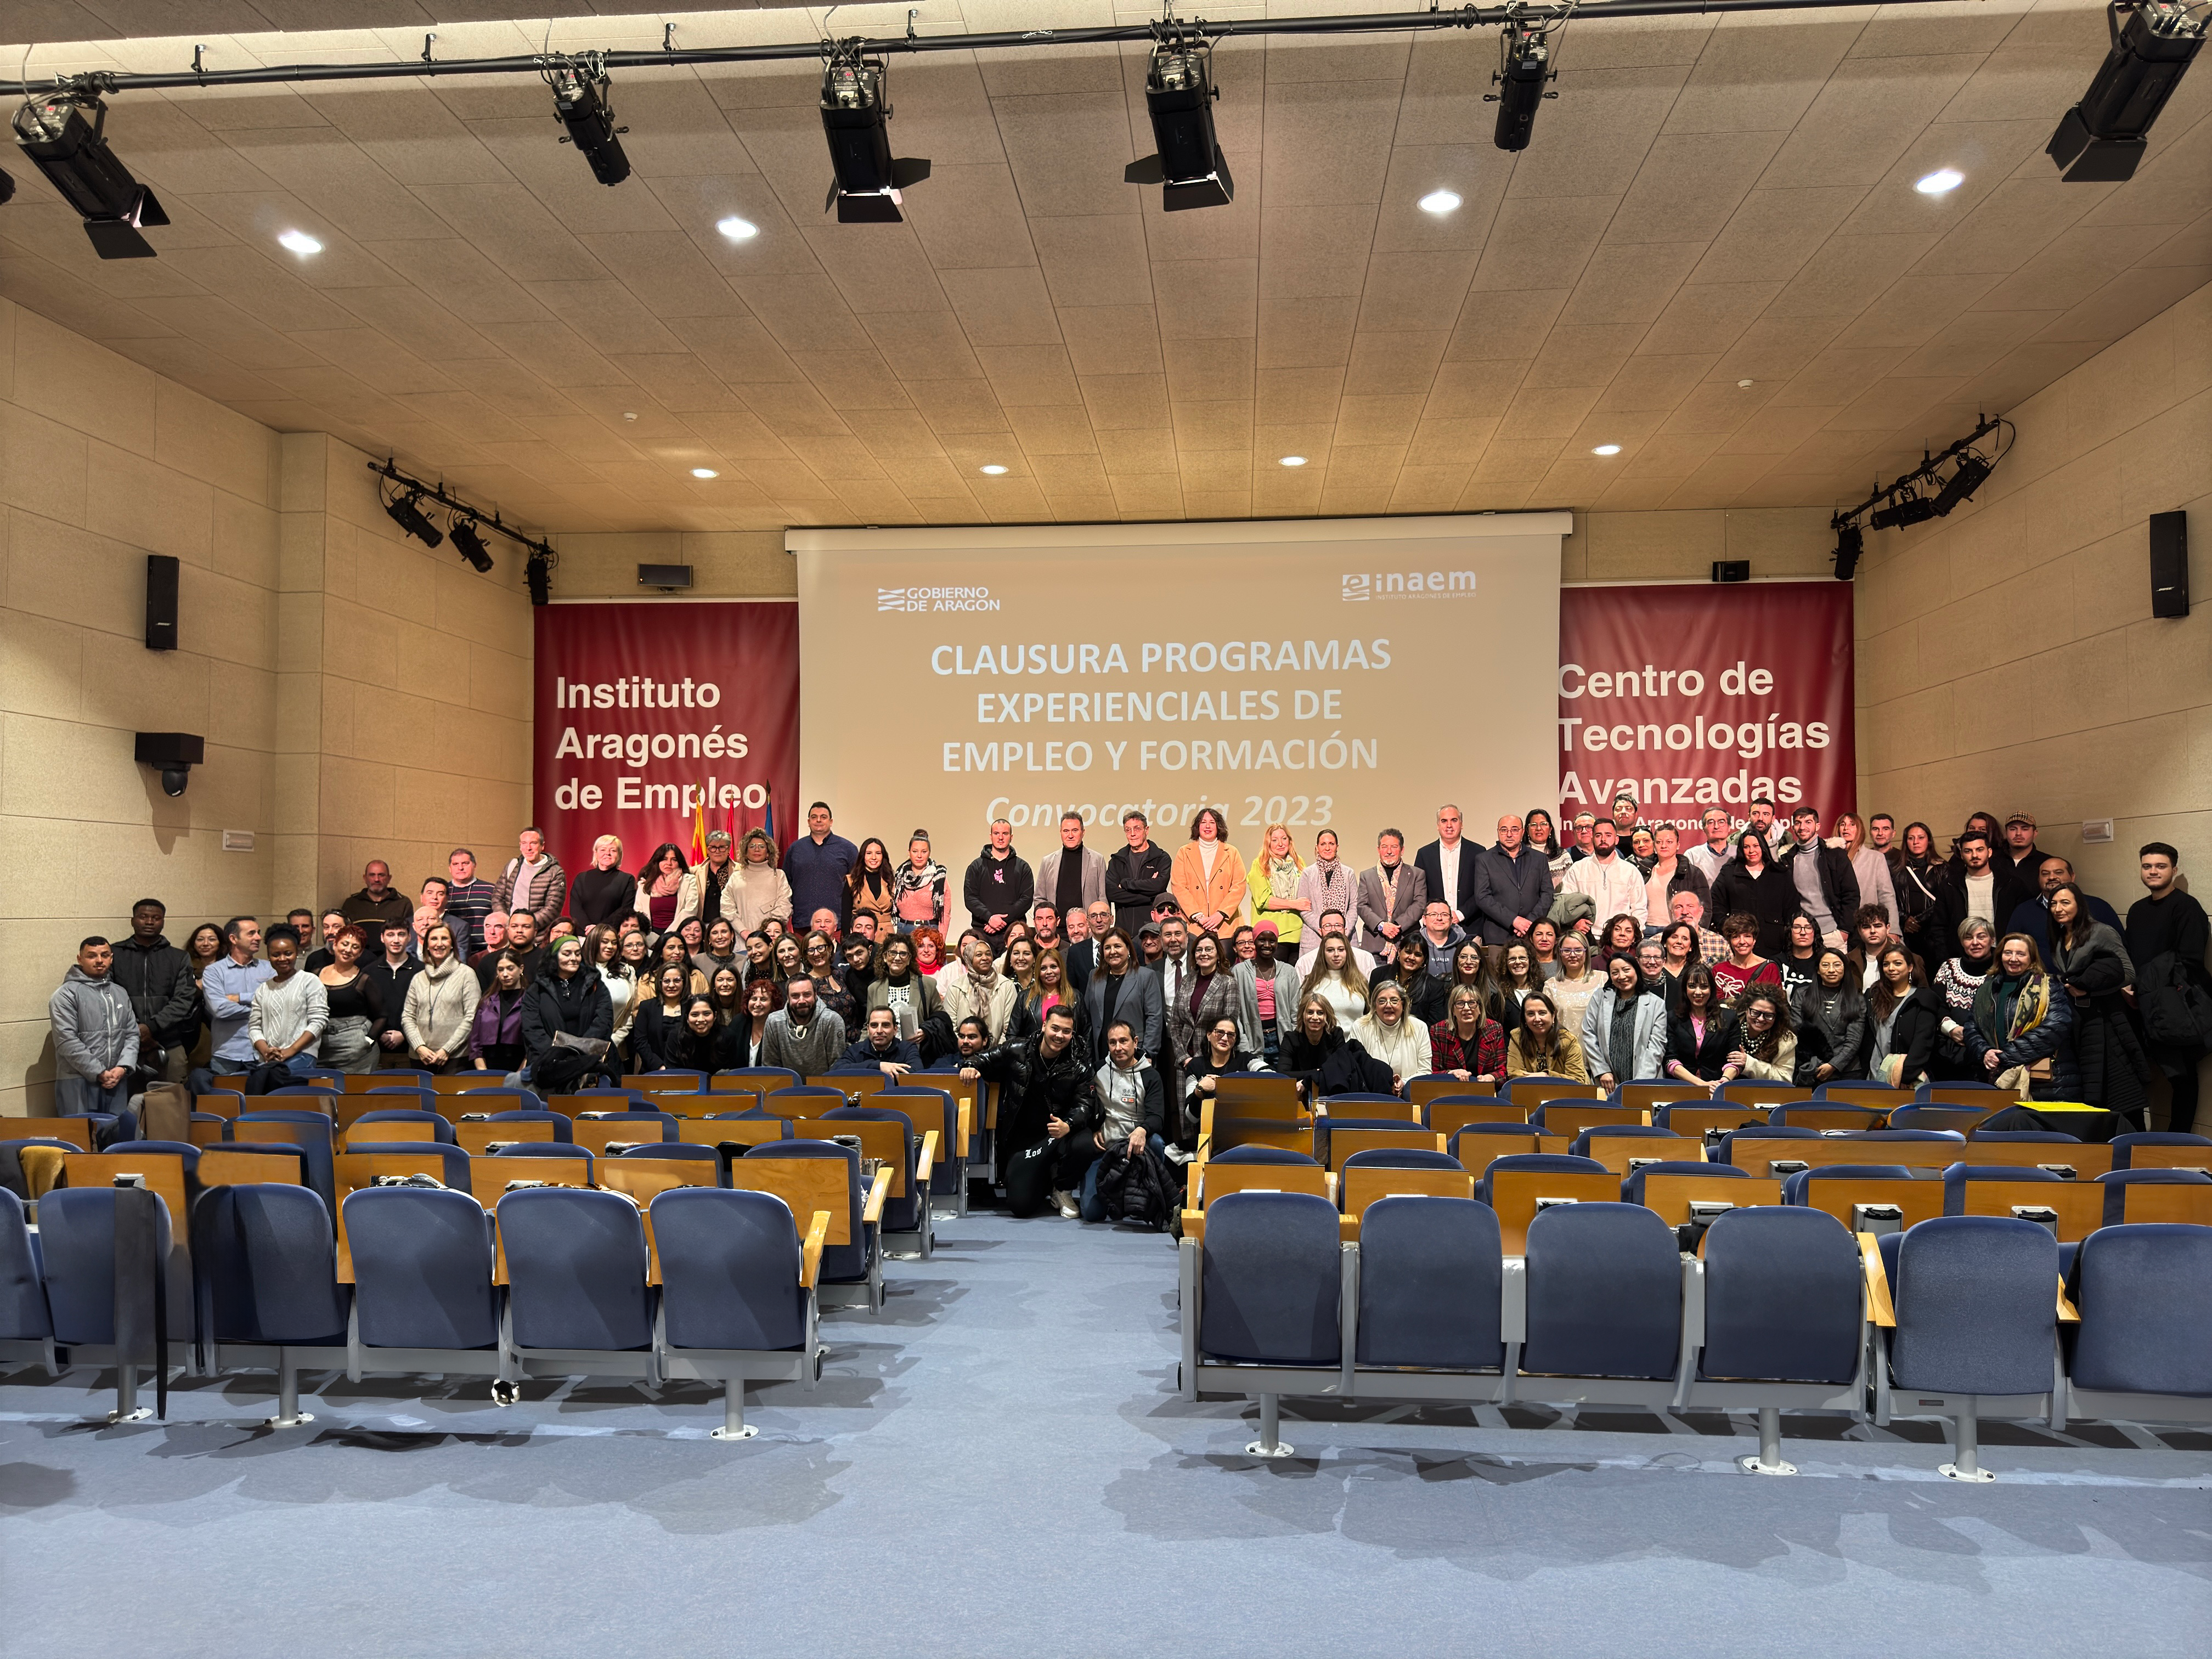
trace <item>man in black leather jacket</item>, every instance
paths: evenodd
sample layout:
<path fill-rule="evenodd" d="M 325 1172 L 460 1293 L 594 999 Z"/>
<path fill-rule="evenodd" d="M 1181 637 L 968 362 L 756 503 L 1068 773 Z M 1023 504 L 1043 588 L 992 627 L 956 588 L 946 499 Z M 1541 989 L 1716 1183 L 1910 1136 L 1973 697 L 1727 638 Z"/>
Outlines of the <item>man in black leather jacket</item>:
<path fill-rule="evenodd" d="M 989 1048 L 960 1067 L 960 1076 L 971 1081 L 980 1078 L 1002 1085 L 993 1142 L 997 1177 L 1006 1185 L 1011 1212 L 1018 1217 L 1040 1214 L 1048 1206 L 1057 1160 L 1054 1146 L 1090 1110 L 1092 1069 L 1086 1046 L 1075 1036 L 1073 1012 L 1062 1003 L 1047 1012 L 1040 1032 Z"/>

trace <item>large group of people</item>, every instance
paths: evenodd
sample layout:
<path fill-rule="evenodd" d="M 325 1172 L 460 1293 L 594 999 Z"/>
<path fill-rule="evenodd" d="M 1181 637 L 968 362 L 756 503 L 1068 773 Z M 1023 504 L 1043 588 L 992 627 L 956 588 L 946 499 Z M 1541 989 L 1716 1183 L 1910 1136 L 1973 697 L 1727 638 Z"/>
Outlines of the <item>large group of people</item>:
<path fill-rule="evenodd" d="M 51 1003 L 59 1111 L 119 1111 L 155 1081 L 269 1091 L 317 1070 L 496 1071 L 555 1091 L 660 1068 L 963 1073 L 1002 1086 L 996 1171 L 1017 1211 L 1103 1216 L 1098 1190 L 1188 1157 L 1204 1102 L 1225 1074 L 1271 1071 L 1328 1096 L 1444 1073 L 1475 1088 L 1540 1073 L 1607 1085 L 1662 1077 L 1713 1088 L 1747 1078 L 1807 1089 L 1835 1079 L 1996 1081 L 2033 1099 L 2089 1103 L 2142 1127 L 2154 1073 L 2168 1079 L 2172 1129 L 2192 1127 L 2206 1028 L 2207 919 L 2164 842 L 2141 848 L 2142 896 L 2122 916 L 2037 844 L 2033 817 L 1974 814 L 1942 849 L 1928 824 L 1750 803 L 1745 821 L 1708 811 L 1696 846 L 1622 796 L 1608 813 L 1505 815 L 1489 845 L 1468 841 L 1455 805 L 1410 858 L 1401 830 L 1381 830 L 1371 865 L 1357 868 L 1330 828 L 1302 848 L 1289 825 L 1267 825 L 1248 860 L 1214 808 L 1200 809 L 1170 852 L 1133 810 L 1108 854 L 1073 812 L 1034 870 L 1000 818 L 957 881 L 919 830 L 897 857 L 882 838 L 845 839 L 821 801 L 787 848 L 761 830 L 705 836 L 699 861 L 664 843 L 636 862 L 608 835 L 573 878 L 532 827 L 493 879 L 461 848 L 409 898 L 380 859 L 328 910 L 201 923 L 172 945 L 161 902 L 141 900 L 123 937 L 87 939 Z"/>

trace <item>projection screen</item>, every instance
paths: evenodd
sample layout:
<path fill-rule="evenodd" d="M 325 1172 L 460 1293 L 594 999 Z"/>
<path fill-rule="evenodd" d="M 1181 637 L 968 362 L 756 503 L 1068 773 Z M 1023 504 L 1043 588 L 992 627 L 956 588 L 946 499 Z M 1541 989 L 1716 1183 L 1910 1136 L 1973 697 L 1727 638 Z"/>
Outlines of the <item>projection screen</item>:
<path fill-rule="evenodd" d="M 1307 856 L 1319 828 L 1337 829 L 1346 860 L 1371 864 L 1378 830 L 1401 828 L 1412 849 L 1432 837 L 1438 805 L 1458 804 L 1471 842 L 1490 842 L 1497 816 L 1557 799 L 1556 690 L 1560 545 L 1572 515 L 1559 512 L 1351 520 L 789 531 L 800 600 L 801 795 L 830 802 L 841 832 L 881 835 L 898 860 L 910 830 L 926 829 L 956 874 L 1003 815 L 1031 864 L 1054 847 L 1063 811 L 1101 825 L 1087 843 L 1107 854 L 1122 844 L 1119 818 L 1132 805 L 1146 811 L 1155 842 L 1173 848 L 1201 805 L 1218 807 L 1248 854 L 1267 823 L 1285 822 Z"/>

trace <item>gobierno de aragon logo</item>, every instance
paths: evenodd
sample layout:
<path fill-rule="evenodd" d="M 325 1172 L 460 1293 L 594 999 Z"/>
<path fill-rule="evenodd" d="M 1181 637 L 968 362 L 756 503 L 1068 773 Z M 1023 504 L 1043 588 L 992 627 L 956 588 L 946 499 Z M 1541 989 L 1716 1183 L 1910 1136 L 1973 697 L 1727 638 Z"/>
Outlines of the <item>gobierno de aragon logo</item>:
<path fill-rule="evenodd" d="M 988 586 L 945 586 L 877 587 L 877 608 L 878 612 L 994 612 L 1001 610 L 1001 602 L 992 596 Z"/>
<path fill-rule="evenodd" d="M 1471 570 L 1400 571 L 1345 573 L 1341 578 L 1340 601 L 1348 603 L 1400 599 L 1473 598 L 1476 592 L 1476 574 Z"/>

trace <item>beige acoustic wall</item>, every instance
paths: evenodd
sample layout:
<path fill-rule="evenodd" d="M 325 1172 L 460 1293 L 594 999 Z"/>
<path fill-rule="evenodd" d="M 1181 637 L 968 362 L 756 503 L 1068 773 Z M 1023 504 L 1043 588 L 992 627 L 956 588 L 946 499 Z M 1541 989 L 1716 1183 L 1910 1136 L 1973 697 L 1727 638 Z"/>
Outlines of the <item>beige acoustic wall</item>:
<path fill-rule="evenodd" d="M 501 848 L 527 808 L 530 623 L 517 560 L 502 550 L 493 577 L 406 541 L 380 510 L 364 458 L 319 435 L 280 435 L 3 299 L 0 302 L 0 837 L 8 871 L 0 896 L 0 1116 L 48 1110 L 53 1068 L 46 1002 L 85 934 L 126 932 L 131 901 L 149 894 L 167 902 L 174 942 L 199 921 L 323 903 L 352 890 L 370 848 L 417 879 L 465 835 Z M 156 653 L 143 647 L 145 558 L 151 552 L 181 560 L 179 650 Z M 207 739 L 206 760 L 176 799 L 132 756 L 138 730 L 191 731 Z M 225 830 L 251 834 L 252 852 L 222 851 Z"/>
<path fill-rule="evenodd" d="M 319 433 L 283 435 L 275 823 L 275 896 L 283 905 L 332 903 L 359 887 L 364 865 L 380 856 L 410 897 L 426 876 L 443 874 L 452 848 L 468 845 L 495 876 L 529 813 L 532 624 L 520 549 L 488 533 L 495 571 L 479 575 L 446 542 L 435 550 L 405 535 L 382 508 L 376 476 L 358 451 Z"/>
<path fill-rule="evenodd" d="M 2200 900 L 2212 893 L 2212 289 L 2203 287 L 2012 410 L 2019 444 L 1969 506 L 1910 532 L 1870 534 L 1858 581 L 1858 724 L 1863 804 L 1930 823 L 1947 842 L 1972 811 L 2034 813 L 2042 847 L 2069 857 L 2087 888 L 2124 912 L 2142 894 L 2136 872 L 2137 848 L 2154 838 L 2175 844 Z M 2180 508 L 2190 514 L 2191 612 L 2186 618 L 2153 618 L 2148 573 L 2148 515 Z M 2112 819 L 2111 842 L 2084 844 L 2084 821 Z"/>

